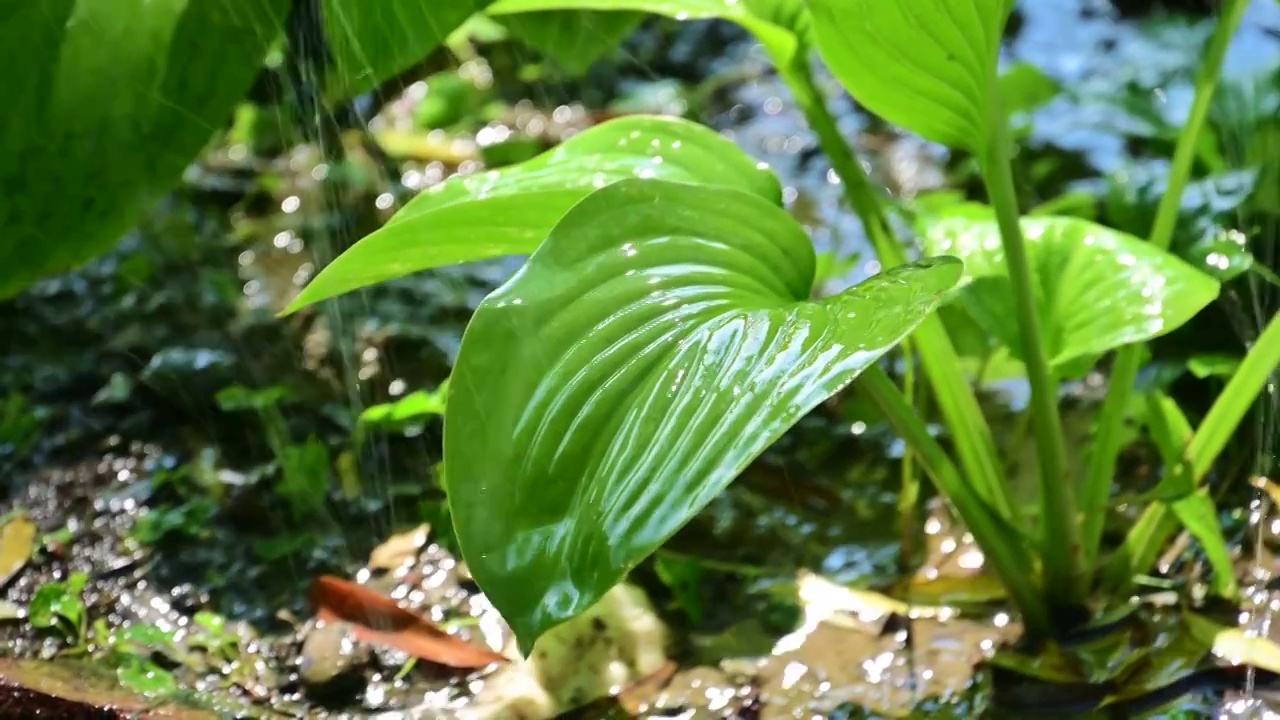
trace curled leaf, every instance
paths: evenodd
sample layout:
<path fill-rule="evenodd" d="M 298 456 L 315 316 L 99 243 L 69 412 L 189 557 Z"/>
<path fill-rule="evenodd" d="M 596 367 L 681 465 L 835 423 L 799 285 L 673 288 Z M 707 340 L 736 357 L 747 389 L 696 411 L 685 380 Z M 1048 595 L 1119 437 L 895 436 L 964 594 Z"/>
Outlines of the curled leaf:
<path fill-rule="evenodd" d="M 332 576 L 321 576 L 313 582 L 309 596 L 318 618 L 326 622 L 346 622 L 352 624 L 355 636 L 362 641 L 397 649 L 423 660 L 460 669 L 475 669 L 505 661 L 504 656 L 446 633 L 429 620 L 402 607 L 389 598 L 361 585 Z"/>
<path fill-rule="evenodd" d="M 474 576 L 527 649 L 546 630 L 584 611 L 723 490 L 753 459 L 807 412 L 851 381 L 923 321 L 959 277 L 959 263 L 944 258 L 882 274 L 837 296 L 809 301 L 816 263 L 810 238 L 784 210 L 758 196 L 732 189 L 632 179 L 598 190 L 573 208 L 515 277 L 484 300 L 466 331 L 452 381 L 445 421 L 445 460 L 449 474 L 449 501 L 463 554 Z"/>

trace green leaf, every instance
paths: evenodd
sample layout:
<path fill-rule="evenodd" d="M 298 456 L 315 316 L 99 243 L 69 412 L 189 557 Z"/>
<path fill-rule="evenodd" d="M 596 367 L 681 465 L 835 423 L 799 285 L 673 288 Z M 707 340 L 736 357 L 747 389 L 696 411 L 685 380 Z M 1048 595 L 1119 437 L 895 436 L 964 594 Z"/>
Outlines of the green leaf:
<path fill-rule="evenodd" d="M 372 406 L 364 410 L 358 418 L 358 425 L 362 428 L 372 426 L 395 426 L 415 421 L 419 421 L 432 416 L 442 416 L 445 412 L 448 383 L 447 378 L 437 389 L 430 391 L 422 390 L 416 391 L 392 402 Z"/>
<path fill-rule="evenodd" d="M 583 75 L 593 63 L 618 48 L 621 43 L 638 25 L 645 16 L 632 12 L 575 11 L 548 11 L 524 13 L 502 16 L 501 22 L 515 38 L 553 60 L 568 74 L 574 76 Z"/>
<path fill-rule="evenodd" d="M 657 554 L 654 560 L 654 570 L 661 582 L 672 592 L 675 602 L 688 616 L 695 625 L 700 624 L 703 617 L 703 606 L 701 594 L 701 586 L 703 578 L 702 565 L 698 558 L 667 554 Z"/>
<path fill-rule="evenodd" d="M 155 626 L 146 624 L 136 624 L 123 627 L 116 634 L 114 638 L 115 642 L 129 645 L 135 653 L 145 653 L 163 651 L 171 647 L 174 642 L 174 632 L 163 630 Z"/>
<path fill-rule="evenodd" d="M 1186 452 L 1195 431 L 1174 399 L 1162 392 L 1149 392 L 1145 398 L 1145 419 L 1153 441 L 1161 455 L 1164 475 L 1156 487 L 1131 501 L 1156 501 L 1166 503 L 1183 526 L 1199 541 L 1214 572 L 1212 591 L 1223 596 L 1235 595 L 1236 583 L 1230 550 L 1222 532 L 1216 508 L 1212 499 L 1203 488 L 1197 492 L 1195 480 L 1189 468 Z"/>
<path fill-rule="evenodd" d="M 781 207 L 742 190 L 628 179 L 595 192 L 569 211 L 516 276 L 482 302 L 465 334 L 452 379 L 445 421 L 445 460 L 449 475 L 449 501 L 460 545 L 471 572 L 527 649 L 548 629 L 584 611 L 707 504 L 755 457 L 808 411 L 844 386 L 920 323 L 960 277 L 959 263 L 942 258 L 883 274 L 835 297 L 810 302 L 816 255 L 805 232 Z"/>
<path fill-rule="evenodd" d="M 1185 251 L 1184 256 L 1188 261 L 1224 282 L 1231 280 L 1248 271 L 1254 266 L 1255 260 L 1248 247 L 1244 234 L 1233 230 L 1219 230 L 1214 236 L 1196 243 Z"/>
<path fill-rule="evenodd" d="M 1233 355 L 1213 353 L 1207 353 L 1193 356 L 1187 359 L 1186 367 L 1197 379 L 1206 379 L 1211 377 L 1228 378 L 1232 377 L 1239 367 L 1242 360 L 1239 356 Z"/>
<path fill-rule="evenodd" d="M 331 58 L 327 81 L 327 95 L 334 99 L 348 98 L 375 88 L 382 82 L 424 60 L 475 13 L 484 9 L 489 0 L 322 0 L 321 11 Z"/>
<path fill-rule="evenodd" d="M 1079 218 L 1036 216 L 1021 219 L 1037 295 L 1037 306 L 1048 359 L 1060 371 L 1070 370 L 1072 361 L 1081 361 L 1129 343 L 1146 341 L 1181 326 L 1218 296 L 1219 282 L 1179 259 L 1140 239 Z M 998 226 L 985 207 L 970 205 L 925 220 L 923 234 L 926 255 L 955 255 L 965 262 L 965 288 L 957 294 L 975 320 L 1022 360 L 1012 287 L 1007 272 Z"/>
<path fill-rule="evenodd" d="M 981 154 L 991 130 L 988 126 L 1001 36 L 1014 0 L 914 0 L 910 2 L 887 2 L 883 0 L 807 0 L 813 17 L 817 45 L 828 66 L 854 98 L 874 114 L 932 141 Z"/>
<path fill-rule="evenodd" d="M 803 59 L 803 49 L 809 46 L 812 34 L 812 22 L 802 0 L 496 0 L 487 11 L 492 16 L 553 10 L 630 11 L 660 15 L 683 21 L 692 20 L 721 19 L 738 24 L 756 37 L 775 64 L 783 68 Z"/>
<path fill-rule="evenodd" d="M 278 34 L 288 4 L 283 0 L 244 3 L 238 0 L 45 0 L 7 3 L 0 11 L 0 67 L 21 68 L 5 81 L 6 108 L 0 120 L 0 186 L 6 189 L 0 220 L 0 298 L 10 296 L 41 277 L 73 269 L 110 248 L 157 198 L 179 182 L 183 171 L 248 90 L 269 44 Z"/>
<path fill-rule="evenodd" d="M 568 140 L 557 147 L 525 163 L 472 176 L 458 176 L 415 197 L 381 229 L 364 238 L 324 269 L 297 297 L 286 312 L 363 287 L 435 267 L 532 252 L 561 217 L 591 191 L 621 179 L 638 177 L 739 188 L 781 205 L 781 189 L 776 177 L 716 132 L 687 120 L 654 116 L 633 116 L 605 122 Z"/>
<path fill-rule="evenodd" d="M 1233 597 L 1238 589 L 1230 550 L 1222 531 L 1222 525 L 1214 502 L 1206 489 L 1202 489 L 1169 505 L 1179 521 L 1200 544 L 1213 571 L 1212 591 L 1222 597 Z"/>
<path fill-rule="evenodd" d="M 173 675 L 149 660 L 134 657 L 117 669 L 117 679 L 122 686 L 145 697 L 156 699 L 172 696 L 178 691 L 179 687 Z"/>
<path fill-rule="evenodd" d="M 29 605 L 28 614 L 31 624 L 38 628 L 51 628 L 59 624 L 60 620 L 69 624 L 69 634 L 73 634 L 85 621 L 85 609 L 81 595 L 87 582 L 87 576 L 83 573 L 74 573 L 64 582 L 54 582 L 43 585 L 37 590 Z"/>
<path fill-rule="evenodd" d="M 1033 112 L 1053 99 L 1062 89 L 1057 82 L 1031 63 L 1022 62 L 1012 65 L 999 77 L 999 84 L 1003 110 L 1010 115 Z"/>
<path fill-rule="evenodd" d="M 1189 496 L 1196 491 L 1195 481 L 1184 465 L 1184 455 L 1194 431 L 1184 414 L 1173 399 L 1163 392 L 1153 391 L 1143 394 L 1140 414 L 1163 463 L 1163 476 L 1154 488 L 1137 495 L 1121 496 L 1117 502 L 1141 503 L 1156 501 L 1169 503 Z"/>

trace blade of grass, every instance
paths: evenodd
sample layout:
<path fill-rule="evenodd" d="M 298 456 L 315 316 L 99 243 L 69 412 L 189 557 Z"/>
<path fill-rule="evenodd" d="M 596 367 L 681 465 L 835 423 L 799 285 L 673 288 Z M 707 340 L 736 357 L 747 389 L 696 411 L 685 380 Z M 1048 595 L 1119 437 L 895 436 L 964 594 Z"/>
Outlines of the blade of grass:
<path fill-rule="evenodd" d="M 1114 471 L 1124 435 L 1121 430 L 1142 360 L 1143 345 L 1131 345 L 1121 349 L 1116 356 L 1106 397 L 1100 412 L 1088 474 L 1082 490 L 1081 507 L 1084 512 L 1082 539 L 1086 567 L 1093 568 L 1097 562 Z M 1247 0 L 1228 0 L 1223 4 L 1222 14 L 1208 45 L 1196 82 L 1195 96 L 1191 110 L 1177 143 L 1166 190 L 1160 201 L 1149 239 L 1157 248 L 1166 249 L 1170 246 L 1183 195 L 1199 145 L 1199 140 L 1218 84 L 1222 64 L 1231 41 L 1239 26 L 1248 5 Z"/>
<path fill-rule="evenodd" d="M 960 473 L 945 451 L 932 435 L 901 391 L 877 364 L 864 371 L 858 386 L 870 395 L 885 414 L 892 427 L 915 452 L 921 466 L 955 508 L 1022 614 L 1027 630 L 1032 636 L 1045 637 L 1051 632 L 1050 616 L 1041 591 L 1034 581 L 1034 568 L 1021 543 L 1021 537 L 1012 532 Z"/>
<path fill-rule="evenodd" d="M 1213 404 L 1183 453 L 1183 460 L 1170 471 L 1189 475 L 1189 484 L 1199 485 L 1265 387 L 1272 382 L 1280 364 L 1280 314 L 1276 314 L 1244 359 L 1239 368 Z M 1107 582 L 1110 587 L 1127 587 L 1133 574 L 1151 567 L 1164 544 L 1177 528 L 1171 508 L 1164 504 L 1151 504 L 1144 512 L 1126 537 L 1123 545 L 1107 569 Z"/>

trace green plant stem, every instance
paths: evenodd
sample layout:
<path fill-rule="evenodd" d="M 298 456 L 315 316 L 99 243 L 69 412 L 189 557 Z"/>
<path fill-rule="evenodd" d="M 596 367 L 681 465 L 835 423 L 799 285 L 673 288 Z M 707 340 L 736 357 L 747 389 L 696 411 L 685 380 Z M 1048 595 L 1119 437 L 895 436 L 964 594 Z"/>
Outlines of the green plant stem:
<path fill-rule="evenodd" d="M 908 445 L 903 454 L 901 466 L 901 478 L 898 505 L 900 528 L 900 541 L 899 564 L 904 573 L 910 569 L 914 554 L 917 530 L 915 521 L 920 492 L 920 483 L 915 471 L 915 451 Z M 911 340 L 908 339 L 901 344 L 905 369 L 903 378 L 904 396 L 908 404 L 914 408 L 919 408 L 917 393 L 915 358 Z"/>
<path fill-rule="evenodd" d="M 894 237 L 883 210 L 879 194 L 836 124 L 806 62 L 798 61 L 791 67 L 779 71 L 793 94 L 811 128 L 818 135 L 819 143 L 840 179 L 846 197 L 861 221 L 881 262 L 887 268 L 907 263 L 907 255 Z"/>
<path fill-rule="evenodd" d="M 1113 483 L 1113 475 L 1124 435 L 1122 431 L 1131 395 L 1142 363 L 1143 345 L 1130 345 L 1119 350 L 1113 365 L 1108 390 L 1099 418 L 1087 476 L 1082 490 L 1081 507 L 1085 511 L 1082 538 L 1086 567 L 1094 568 L 1099 555 L 1107 505 Z M 1231 40 L 1238 28 L 1248 4 L 1247 0 L 1227 0 L 1199 70 L 1193 104 L 1177 143 L 1170 170 L 1168 186 L 1158 206 L 1149 241 L 1158 248 L 1169 249 L 1179 215 L 1183 193 L 1188 182 L 1200 139 L 1219 81 L 1221 67 Z"/>
<path fill-rule="evenodd" d="M 1017 523 L 1016 516 L 990 429 L 958 355 L 940 318 L 934 313 L 919 326 L 913 336 L 922 367 L 930 383 L 933 395 L 952 435 L 960 462 L 966 475 L 984 499 L 1008 522 Z M 880 196 L 835 123 L 807 64 L 797 62 L 794 66 L 780 71 L 841 181 L 845 196 L 863 224 L 882 265 L 886 269 L 907 263 L 907 255 L 892 233 L 882 209 Z"/>
<path fill-rule="evenodd" d="M 1040 589 L 1034 582 L 1034 567 L 1021 543 L 1021 537 L 1008 528 L 960 474 L 953 462 L 925 425 L 901 391 L 878 365 L 872 365 L 861 376 L 860 387 L 867 392 L 882 410 L 895 430 L 915 452 L 922 467 L 955 508 L 1022 614 L 1028 632 L 1035 637 L 1047 637 L 1052 629 L 1049 612 Z"/>
<path fill-rule="evenodd" d="M 1170 471 L 1190 475 L 1190 484 L 1199 485 L 1242 421 L 1257 398 L 1274 378 L 1280 363 L 1280 314 L 1276 314 L 1247 354 L 1236 372 L 1213 404 L 1186 448 L 1181 463 Z M 1108 585 L 1119 587 L 1126 586 L 1134 573 L 1146 571 L 1155 561 L 1161 549 L 1178 526 L 1168 505 L 1164 503 L 1154 503 L 1147 508 L 1128 534 L 1120 551 L 1107 572 Z"/>
<path fill-rule="evenodd" d="M 1008 150 L 1007 130 L 996 100 L 992 119 L 993 130 L 984 160 L 983 176 L 996 216 L 1014 296 L 1022 353 L 1031 389 L 1031 409 L 1039 467 L 1042 524 L 1041 555 L 1047 596 L 1067 607 L 1082 605 L 1087 595 L 1075 501 L 1067 470 L 1065 445 L 1058 408 L 1058 383 L 1046 357 L 1038 315 L 1033 276 L 1019 222 L 1019 212 Z"/>

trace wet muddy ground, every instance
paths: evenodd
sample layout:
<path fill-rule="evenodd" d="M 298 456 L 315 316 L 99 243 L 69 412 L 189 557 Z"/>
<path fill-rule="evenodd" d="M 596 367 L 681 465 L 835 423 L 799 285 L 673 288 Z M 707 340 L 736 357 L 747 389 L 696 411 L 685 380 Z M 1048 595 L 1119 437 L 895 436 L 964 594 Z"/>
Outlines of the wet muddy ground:
<path fill-rule="evenodd" d="M 718 128 L 780 173 L 790 209 L 807 224 L 822 254 L 829 292 L 878 271 L 814 139 L 752 43 L 726 25 L 653 23 L 585 80 L 521 79 L 507 72 L 523 55 L 501 45 L 391 102 L 365 132 L 344 133 L 342 159 L 327 158 L 278 112 L 244 113 L 169 199 L 109 256 L 0 305 L 0 474 L 9 488 L 0 517 L 0 718 L 40 708 L 50 717 L 578 717 L 727 718 L 998 717 L 1083 712 L 1106 696 L 1125 699 L 1110 716 L 1207 717 L 1265 700 L 1266 673 L 1240 706 L 1240 678 L 1213 670 L 1219 664 L 1168 598 L 1195 597 L 1204 565 L 1186 543 L 1170 551 L 1165 575 L 1144 588 L 1142 609 L 1105 635 L 1066 650 L 1012 649 L 1019 633 L 998 587 L 981 574 L 982 556 L 934 499 L 901 514 L 902 447 L 855 391 L 837 398 L 807 418 L 593 613 L 566 627 L 527 663 L 488 663 L 490 651 L 515 656 L 510 634 L 457 559 L 435 467 L 440 460 L 440 394 L 470 310 L 516 266 L 510 260 L 427 273 L 354 294 L 282 321 L 273 316 L 322 263 L 391 215 L 410 195 L 455 173 L 518 160 L 613 112 L 687 113 Z M 1145 231 L 1183 107 L 1204 26 L 1197 2 L 1173 15 L 1093 0 L 1022 2 L 1006 60 L 1033 63 L 1061 88 L 1028 118 L 1018 170 L 1028 208 L 1072 192 L 1076 206 L 1119 227 Z M 1275 267 L 1276 176 L 1256 140 L 1280 129 L 1280 5 L 1255 1 L 1227 67 L 1237 101 L 1215 119 L 1220 165 L 1192 191 L 1183 245 L 1191 257 L 1204 226 L 1246 225 L 1268 242 L 1257 254 Z M 1245 609 L 1208 606 L 1204 614 L 1271 633 L 1273 540 L 1266 499 L 1245 483 L 1275 451 L 1264 429 L 1240 439 L 1219 479 L 1225 522 L 1238 541 L 1241 576 L 1256 586 Z M 907 201 L 943 187 L 976 192 L 968 160 L 892 132 L 862 115 L 827 82 L 841 124 L 888 189 Z M 1181 369 L 1192 354 L 1237 350 L 1280 303 L 1273 289 L 1234 285 L 1216 316 L 1157 345 L 1157 372 L 1190 407 L 1204 402 L 1215 381 Z M 1027 461 L 1019 416 L 1026 395 L 1015 373 L 991 366 L 983 396 L 1016 469 Z M 1072 384 L 1067 423 L 1083 438 L 1101 390 L 1096 376 Z M 1125 457 L 1126 482 L 1142 488 L 1159 473 L 1154 453 L 1139 440 Z M 1149 694 L 1202 670 L 1164 700 Z M 387 608 L 343 579 L 394 602 Z"/>

